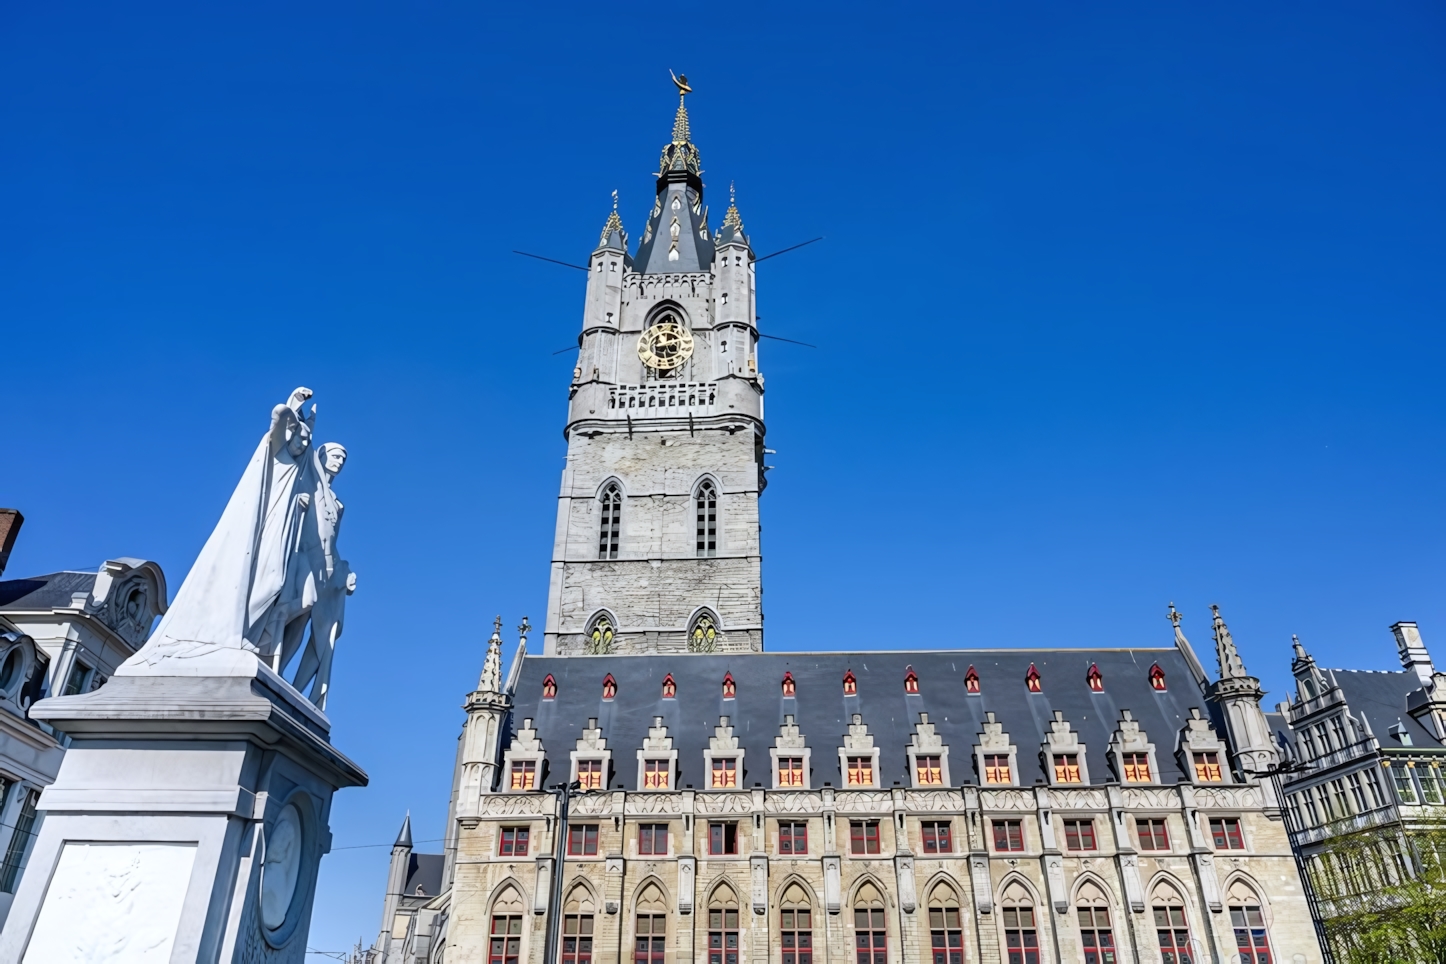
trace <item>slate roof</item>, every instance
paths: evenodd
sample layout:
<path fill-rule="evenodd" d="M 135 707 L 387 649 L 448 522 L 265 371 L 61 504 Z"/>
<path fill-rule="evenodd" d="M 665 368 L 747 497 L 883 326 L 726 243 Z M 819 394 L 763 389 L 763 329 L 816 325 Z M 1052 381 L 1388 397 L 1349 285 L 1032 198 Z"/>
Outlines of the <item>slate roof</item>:
<path fill-rule="evenodd" d="M 1084 745 L 1092 784 L 1116 781 L 1106 762 L 1107 748 L 1124 708 L 1131 711 L 1156 749 L 1162 784 L 1185 780 L 1174 752 L 1191 707 L 1200 707 L 1224 740 L 1227 732 L 1205 700 L 1183 654 L 1176 648 L 1143 649 L 989 650 L 564 657 L 525 656 L 518 678 L 511 729 L 530 717 L 549 760 L 548 784 L 567 778 L 570 754 L 589 718 L 596 716 L 613 757 L 609 788 L 637 788 L 637 754 L 656 715 L 664 718 L 679 755 L 679 787 L 705 788 L 703 753 L 722 714 L 730 717 L 745 757 L 739 786 L 771 785 L 769 754 L 785 714 L 793 714 L 811 752 L 812 787 L 841 786 L 838 752 L 853 713 L 860 713 L 880 751 L 880 786 L 910 786 L 906 750 L 921 712 L 926 712 L 949 751 L 951 780 L 955 785 L 979 783 L 973 756 L 985 713 L 993 711 L 1018 750 L 1019 784 L 1027 786 L 1046 779 L 1040 757 L 1054 709 L 1061 710 Z M 1032 662 L 1042 676 L 1042 694 L 1028 693 L 1024 678 Z M 1166 675 L 1167 690 L 1154 691 L 1146 674 L 1157 661 Z M 967 695 L 963 679 L 971 664 L 981 678 L 981 695 Z M 1085 675 L 1094 662 L 1104 677 L 1104 692 L 1092 692 Z M 904 679 L 908 665 L 919 675 L 920 693 L 905 694 Z M 841 680 L 848 669 L 857 677 L 857 696 L 844 696 Z M 721 698 L 724 673 L 732 673 L 737 688 L 735 700 Z M 619 689 L 613 701 L 602 699 L 603 678 L 611 673 Z M 796 698 L 783 698 L 780 685 L 785 671 L 794 675 Z M 668 672 L 675 678 L 677 699 L 662 699 L 661 684 Z M 543 680 L 552 673 L 559 689 L 554 700 L 542 699 Z"/>
<path fill-rule="evenodd" d="M 45 610 L 72 605 L 73 593 L 91 593 L 98 575 L 97 572 L 63 571 L 49 574 L 20 579 L 0 580 L 0 611 L 22 611 Z"/>
<path fill-rule="evenodd" d="M 409 859 L 408 870 L 403 892 L 407 896 L 417 896 L 417 887 L 421 887 L 423 896 L 434 897 L 440 893 L 444 864 L 444 854 L 419 854 L 413 853 Z"/>
<path fill-rule="evenodd" d="M 1440 742 L 1433 732 L 1407 713 L 1409 698 L 1422 690 L 1422 683 L 1414 671 L 1388 671 L 1326 670 L 1327 675 L 1333 678 L 1340 687 L 1352 714 L 1365 717 L 1381 746 L 1387 748 L 1403 745 L 1389 733 L 1398 721 L 1403 723 L 1415 747 L 1440 747 Z"/>

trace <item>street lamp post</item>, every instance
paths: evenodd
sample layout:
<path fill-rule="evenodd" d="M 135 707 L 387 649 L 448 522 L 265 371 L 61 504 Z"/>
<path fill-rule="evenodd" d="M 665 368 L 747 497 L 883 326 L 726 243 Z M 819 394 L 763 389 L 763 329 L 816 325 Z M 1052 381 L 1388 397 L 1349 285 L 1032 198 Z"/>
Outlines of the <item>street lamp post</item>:
<path fill-rule="evenodd" d="M 564 865 L 567 845 L 568 827 L 568 814 L 571 799 L 580 791 L 580 781 L 553 785 L 549 790 L 558 800 L 558 816 L 552 886 L 549 898 L 547 927 L 544 952 L 544 964 L 556 964 L 560 937 L 560 914 L 562 903 L 561 891 L 564 881 Z"/>
<path fill-rule="evenodd" d="M 1280 780 L 1281 775 L 1295 774 L 1311 769 L 1307 765 L 1291 760 L 1286 760 L 1262 772 L 1270 777 L 1281 812 L 1292 856 L 1302 884 L 1315 931 L 1321 950 L 1324 964 L 1334 964 L 1334 958 L 1325 931 L 1320 911 L 1320 903 L 1303 857 L 1296 843 L 1297 828 L 1283 791 Z"/>

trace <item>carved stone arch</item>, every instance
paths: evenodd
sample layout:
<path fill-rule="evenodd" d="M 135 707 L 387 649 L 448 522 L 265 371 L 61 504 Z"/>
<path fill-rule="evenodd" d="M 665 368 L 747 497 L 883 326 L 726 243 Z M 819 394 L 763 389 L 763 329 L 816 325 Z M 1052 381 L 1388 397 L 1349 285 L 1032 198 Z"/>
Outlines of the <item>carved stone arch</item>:
<path fill-rule="evenodd" d="M 946 872 L 941 871 L 936 873 L 929 878 L 924 887 L 923 892 L 927 895 L 926 904 L 931 907 L 946 900 L 952 900 L 955 905 L 962 907 L 964 902 L 963 889 L 955 878 Z"/>
<path fill-rule="evenodd" d="M 525 890 L 520 882 L 513 877 L 508 877 L 498 883 L 489 896 L 487 904 L 490 915 L 499 913 L 512 914 L 526 914 Z"/>
<path fill-rule="evenodd" d="M 742 906 L 737 888 L 729 878 L 725 876 L 717 879 L 709 885 L 705 902 L 708 908 L 737 909 Z"/>
<path fill-rule="evenodd" d="M 1082 894 L 1089 886 L 1097 889 L 1110 908 L 1113 914 L 1121 906 L 1119 897 L 1114 890 L 1105 879 L 1091 871 L 1082 871 L 1075 880 L 1071 888 L 1070 904 L 1074 905 L 1078 903 Z"/>
<path fill-rule="evenodd" d="M 709 653 L 718 651 L 724 639 L 722 623 L 716 613 L 710 607 L 699 607 L 690 615 L 687 625 L 687 647 L 689 652 Z"/>
<path fill-rule="evenodd" d="M 668 890 L 657 876 L 649 876 L 640 881 L 634 890 L 632 901 L 633 915 L 644 914 L 669 914 Z"/>
<path fill-rule="evenodd" d="M 1011 871 L 1002 878 L 996 888 L 996 903 L 1002 903 L 1006 901 L 1018 899 L 1017 892 L 1022 891 L 1031 905 L 1037 908 L 1047 906 L 1047 902 L 1042 898 L 1038 890 L 1030 879 L 1017 871 Z"/>
<path fill-rule="evenodd" d="M 1168 871 L 1157 871 L 1150 879 L 1145 886 L 1145 891 L 1147 903 L 1153 901 L 1158 893 L 1172 892 L 1186 908 L 1190 908 L 1192 904 L 1189 896 L 1190 890 L 1178 877 Z"/>
<path fill-rule="evenodd" d="M 594 498 L 601 500 L 605 491 L 610 487 L 615 487 L 625 499 L 627 495 L 627 489 L 623 482 L 618 476 L 612 475 L 601 480 L 595 488 Z"/>
<path fill-rule="evenodd" d="M 857 906 L 862 894 L 866 895 L 870 887 L 882 902 L 881 906 L 888 908 L 894 907 L 896 902 L 891 898 L 890 891 L 884 882 L 870 873 L 865 873 L 855 880 L 851 886 L 847 901 L 847 905 L 851 908 Z M 865 896 L 866 901 L 875 899 Z"/>
<path fill-rule="evenodd" d="M 1267 892 L 1257 881 L 1243 870 L 1236 870 L 1227 876 L 1222 883 L 1223 902 L 1227 907 L 1232 904 L 1239 904 L 1252 901 L 1260 907 L 1267 926 L 1273 926 L 1273 916 Z"/>
<path fill-rule="evenodd" d="M 782 906 L 786 895 L 789 895 L 790 888 L 799 888 L 806 898 L 808 903 L 813 907 L 822 906 L 822 899 L 809 881 L 805 878 L 795 873 L 787 874 L 775 889 L 774 906 Z"/>
<path fill-rule="evenodd" d="M 596 891 L 590 882 L 584 877 L 578 876 L 573 879 L 564 892 L 565 896 L 563 902 L 564 914 L 597 914 L 601 905 Z"/>
<path fill-rule="evenodd" d="M 643 325 L 645 330 L 659 323 L 667 315 L 672 315 L 675 321 L 687 328 L 692 328 L 689 314 L 680 303 L 671 299 L 663 298 L 651 307 L 647 313 Z"/>

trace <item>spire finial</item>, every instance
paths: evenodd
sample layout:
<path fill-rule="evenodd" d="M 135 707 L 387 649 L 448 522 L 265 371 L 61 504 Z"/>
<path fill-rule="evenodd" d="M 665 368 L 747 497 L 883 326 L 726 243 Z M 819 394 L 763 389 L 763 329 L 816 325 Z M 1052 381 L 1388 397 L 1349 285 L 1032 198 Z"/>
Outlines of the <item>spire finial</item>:
<path fill-rule="evenodd" d="M 613 246 L 625 250 L 627 246 L 627 235 L 620 218 L 618 210 L 619 193 L 615 188 L 612 192 L 613 206 L 602 231 L 599 243 L 599 248 L 608 247 L 614 233 L 618 234 L 619 242 Z"/>
<path fill-rule="evenodd" d="M 1217 656 L 1221 679 L 1236 678 L 1244 678 L 1248 676 L 1229 630 L 1220 614 L 1218 605 L 1211 604 L 1213 630 L 1217 648 Z"/>
<path fill-rule="evenodd" d="M 483 667 L 478 686 L 478 691 L 496 693 L 501 691 L 502 680 L 501 675 L 501 652 L 502 642 L 500 634 L 502 622 L 499 614 L 494 621 L 494 632 L 489 640 Z"/>
<path fill-rule="evenodd" d="M 530 633 L 532 628 L 529 621 L 528 617 L 524 616 L 517 630 L 520 637 L 525 640 Z"/>
<path fill-rule="evenodd" d="M 687 82 L 686 74 L 678 75 L 674 75 L 670 68 L 670 76 L 678 90 L 680 98 L 680 109 L 683 104 L 686 94 L 691 93 L 692 89 Z"/>
<path fill-rule="evenodd" d="M 500 634 L 502 623 L 502 618 L 499 613 L 494 620 L 494 634 Z"/>
<path fill-rule="evenodd" d="M 619 194 L 617 189 L 613 189 L 612 193 L 613 211 L 615 212 L 618 210 Z"/>
<path fill-rule="evenodd" d="M 1168 603 L 1168 615 L 1167 617 L 1178 632 L 1181 623 L 1182 615 L 1175 607 L 1172 601 Z"/>

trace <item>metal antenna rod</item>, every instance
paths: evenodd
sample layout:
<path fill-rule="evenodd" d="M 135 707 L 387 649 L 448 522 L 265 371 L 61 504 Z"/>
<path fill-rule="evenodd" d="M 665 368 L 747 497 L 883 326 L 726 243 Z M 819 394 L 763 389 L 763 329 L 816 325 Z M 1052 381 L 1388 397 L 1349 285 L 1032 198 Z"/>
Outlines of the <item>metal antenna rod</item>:
<path fill-rule="evenodd" d="M 585 271 L 590 270 L 586 267 L 558 260 L 513 249 L 513 253 L 543 261 Z"/>
<path fill-rule="evenodd" d="M 757 263 L 797 249 L 825 238 L 821 236 L 816 238 L 794 245 L 755 259 L 753 263 Z"/>

